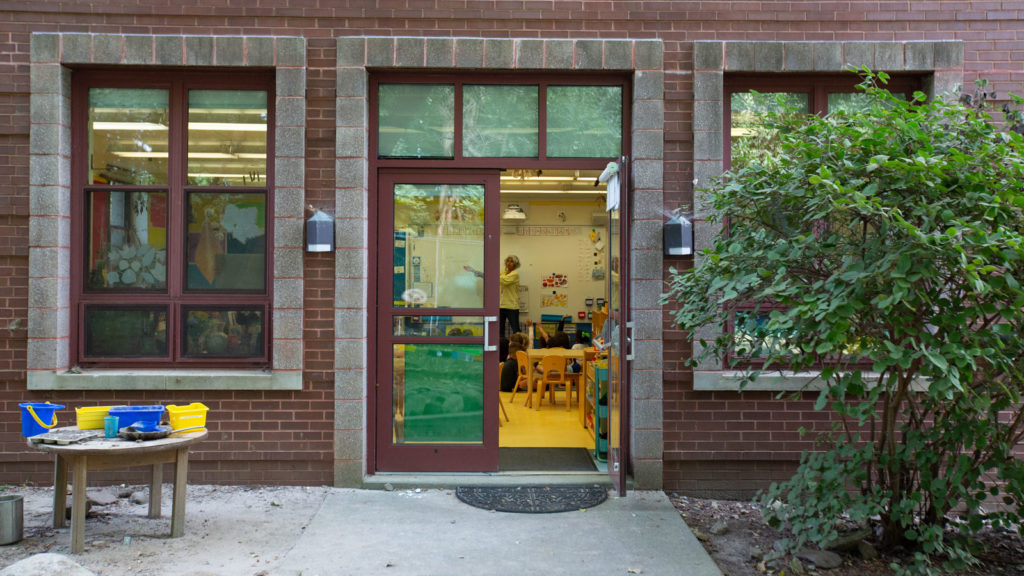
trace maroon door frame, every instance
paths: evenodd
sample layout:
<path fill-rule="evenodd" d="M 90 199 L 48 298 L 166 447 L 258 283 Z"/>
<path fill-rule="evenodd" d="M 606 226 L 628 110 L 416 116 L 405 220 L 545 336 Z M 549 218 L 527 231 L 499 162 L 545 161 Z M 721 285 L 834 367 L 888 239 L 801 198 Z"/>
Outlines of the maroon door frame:
<path fill-rule="evenodd" d="M 632 347 L 631 342 L 633 322 L 630 301 L 630 228 L 629 224 L 631 215 L 630 164 L 628 156 L 622 156 L 619 161 L 620 191 L 619 214 L 619 312 L 622 319 L 619 329 L 618 404 L 619 422 L 609 420 L 607 466 L 609 476 L 618 495 L 626 496 L 626 482 L 630 459 L 629 452 L 631 423 L 630 416 L 630 360 L 632 356 Z M 619 446 L 612 446 L 612 426 L 617 424 L 618 430 Z M 609 404 L 609 418 L 612 412 Z M 612 273 L 606 275 L 611 280 Z M 609 305 L 609 318 L 612 311 Z"/>
<path fill-rule="evenodd" d="M 498 275 L 500 226 L 499 213 L 499 170 L 460 170 L 392 169 L 380 171 L 378 182 L 377 260 L 376 267 L 377 318 L 376 329 L 378 336 L 376 355 L 377 378 L 375 415 L 377 444 L 376 467 L 377 471 L 430 472 L 495 472 L 498 468 L 498 330 L 496 321 L 498 314 Z M 480 184 L 484 186 L 484 299 L 482 308 L 445 308 L 441 309 L 395 308 L 393 301 L 393 188 L 398 183 L 417 184 Z M 393 370 L 393 343 L 452 344 L 482 344 L 487 342 L 492 349 L 483 348 L 483 443 L 474 445 L 448 444 L 392 444 Z M 493 317 L 494 321 L 483 323 L 488 337 L 393 337 L 393 317 L 416 315 L 431 315 Z"/>

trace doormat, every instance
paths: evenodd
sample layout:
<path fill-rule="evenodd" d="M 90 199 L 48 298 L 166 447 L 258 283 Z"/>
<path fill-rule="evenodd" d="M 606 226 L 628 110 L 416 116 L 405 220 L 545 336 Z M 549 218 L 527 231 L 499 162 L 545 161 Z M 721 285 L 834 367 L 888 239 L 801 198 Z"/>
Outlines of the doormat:
<path fill-rule="evenodd" d="M 607 488 L 597 485 L 576 485 L 574 486 L 535 486 L 501 487 L 478 486 L 460 487 L 456 489 L 456 497 L 463 502 L 478 508 L 502 512 L 525 513 L 556 513 L 593 508 L 607 499 Z"/>
<path fill-rule="evenodd" d="M 499 448 L 499 471 L 597 471 L 588 449 L 584 448 Z"/>

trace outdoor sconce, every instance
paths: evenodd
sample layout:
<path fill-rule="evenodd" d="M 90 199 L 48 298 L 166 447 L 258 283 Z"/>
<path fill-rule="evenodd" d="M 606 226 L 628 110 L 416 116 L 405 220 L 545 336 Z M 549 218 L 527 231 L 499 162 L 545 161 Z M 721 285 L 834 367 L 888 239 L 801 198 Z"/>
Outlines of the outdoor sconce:
<path fill-rule="evenodd" d="M 676 216 L 668 221 L 665 225 L 663 234 L 664 248 L 664 254 L 672 256 L 689 255 L 693 253 L 693 223 L 683 216 Z"/>
<path fill-rule="evenodd" d="M 314 214 L 306 221 L 306 252 L 329 252 L 334 250 L 334 221 L 331 216 L 320 210 L 316 210 Z"/>

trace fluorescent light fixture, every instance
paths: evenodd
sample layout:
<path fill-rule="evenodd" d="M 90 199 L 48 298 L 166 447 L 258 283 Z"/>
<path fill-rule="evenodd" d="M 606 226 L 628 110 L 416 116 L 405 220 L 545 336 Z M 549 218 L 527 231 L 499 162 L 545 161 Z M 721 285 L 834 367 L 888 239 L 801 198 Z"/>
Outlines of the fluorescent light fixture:
<path fill-rule="evenodd" d="M 242 159 L 266 159 L 266 153 L 238 153 L 233 156 Z"/>
<path fill-rule="evenodd" d="M 168 156 L 167 152 L 144 152 L 122 151 L 115 151 L 111 153 L 119 157 L 130 158 L 167 158 Z"/>
<path fill-rule="evenodd" d="M 571 176 L 527 176 L 523 177 L 513 176 L 502 176 L 499 178 L 503 181 L 529 181 L 533 182 L 548 181 L 570 181 L 579 180 L 575 177 Z"/>
<path fill-rule="evenodd" d="M 115 122 L 97 121 L 92 123 L 93 130 L 132 130 L 167 131 L 168 126 L 149 122 Z"/>
<path fill-rule="evenodd" d="M 527 217 L 525 213 L 519 204 L 512 203 L 507 206 L 502 216 L 502 220 L 525 220 Z"/>
<path fill-rule="evenodd" d="M 253 132 L 267 132 L 267 124 L 243 123 L 192 122 L 188 125 L 189 130 L 206 131 L 230 131 Z"/>
<path fill-rule="evenodd" d="M 266 159 L 266 154 L 248 153 L 244 153 L 234 154 L 218 152 L 188 152 L 188 158 L 193 159 Z M 114 151 L 113 154 L 120 157 L 129 158 L 168 158 L 168 152 L 146 152 L 124 151 Z"/>
<path fill-rule="evenodd" d="M 189 173 L 188 176 L 191 177 L 223 178 L 243 178 L 249 176 L 248 174 L 238 173 Z"/>
<path fill-rule="evenodd" d="M 585 190 L 524 190 L 502 189 L 500 194 L 566 194 L 589 195 L 603 195 L 607 192 L 598 188 L 599 189 Z"/>

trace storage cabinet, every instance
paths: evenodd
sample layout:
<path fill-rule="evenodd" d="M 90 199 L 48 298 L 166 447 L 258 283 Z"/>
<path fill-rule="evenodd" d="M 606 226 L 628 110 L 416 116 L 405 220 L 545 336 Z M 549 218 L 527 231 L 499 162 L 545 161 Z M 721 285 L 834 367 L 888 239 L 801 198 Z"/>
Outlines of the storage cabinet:
<path fill-rule="evenodd" d="M 603 462 L 607 460 L 608 424 L 607 387 L 607 367 L 598 362 L 593 371 L 595 377 L 587 382 L 585 398 L 585 424 L 594 436 L 595 444 L 595 450 L 594 455 L 596 460 Z"/>

